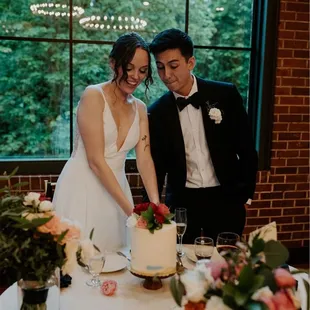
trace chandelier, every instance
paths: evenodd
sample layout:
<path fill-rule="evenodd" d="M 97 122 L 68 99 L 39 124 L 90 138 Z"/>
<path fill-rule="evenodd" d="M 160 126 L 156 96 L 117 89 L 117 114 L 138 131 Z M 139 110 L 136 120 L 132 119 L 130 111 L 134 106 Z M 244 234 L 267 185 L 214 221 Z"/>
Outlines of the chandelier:
<path fill-rule="evenodd" d="M 124 17 L 120 16 L 104 16 L 102 17 L 93 15 L 90 17 L 84 17 L 79 20 L 80 25 L 85 29 L 94 30 L 129 30 L 140 31 L 144 30 L 147 25 L 147 23 L 145 20 L 133 17 L 133 16 L 129 17 L 125 16 Z"/>
<path fill-rule="evenodd" d="M 70 14 L 69 5 L 57 3 L 43 3 L 39 4 L 36 4 L 30 5 L 30 9 L 34 15 L 46 15 L 58 17 L 64 17 L 68 16 L 69 18 Z M 77 6 L 73 6 L 72 15 L 74 17 L 79 17 L 84 13 L 84 9 L 81 7 Z"/>

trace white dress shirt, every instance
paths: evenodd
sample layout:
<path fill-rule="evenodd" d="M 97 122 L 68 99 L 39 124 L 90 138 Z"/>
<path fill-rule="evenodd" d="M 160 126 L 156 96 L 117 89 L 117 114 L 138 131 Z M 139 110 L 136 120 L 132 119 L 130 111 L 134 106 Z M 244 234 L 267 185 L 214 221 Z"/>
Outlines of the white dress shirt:
<path fill-rule="evenodd" d="M 187 174 L 186 187 L 191 188 L 201 188 L 212 187 L 220 185 L 216 175 L 210 154 L 206 138 L 205 133 L 201 108 L 197 109 L 190 104 L 181 111 L 178 110 L 183 136 L 185 148 L 186 162 Z M 196 77 L 192 74 L 193 80 L 192 88 L 188 96 L 185 97 L 174 92 L 175 98 L 181 97 L 188 98 L 198 91 Z M 246 204 L 251 205 L 252 200 L 249 198 Z"/>
<path fill-rule="evenodd" d="M 179 116 L 184 140 L 186 160 L 187 174 L 186 187 L 191 188 L 202 188 L 218 186 L 220 184 L 216 176 L 206 139 L 201 108 L 197 109 L 190 104 L 189 104 L 180 112 L 179 110 Z M 193 85 L 189 95 L 185 97 L 178 94 L 174 93 L 175 98 L 182 97 L 187 98 L 198 91 L 196 77 L 193 75 Z"/>

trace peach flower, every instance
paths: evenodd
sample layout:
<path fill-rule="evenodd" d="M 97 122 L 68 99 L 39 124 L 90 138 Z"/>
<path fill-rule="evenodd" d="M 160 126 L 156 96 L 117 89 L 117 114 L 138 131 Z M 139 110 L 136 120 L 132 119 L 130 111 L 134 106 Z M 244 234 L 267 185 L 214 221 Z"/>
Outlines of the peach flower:
<path fill-rule="evenodd" d="M 61 244 L 64 244 L 74 239 L 79 239 L 80 237 L 80 229 L 78 226 L 74 225 L 69 221 L 65 220 L 66 221 L 61 221 L 59 226 L 58 229 L 58 235 L 59 235 L 65 231 L 67 231 L 67 232 L 61 242 Z"/>
<path fill-rule="evenodd" d="M 295 287 L 296 283 L 296 281 L 290 273 L 286 270 L 282 268 L 277 268 L 274 272 L 275 281 L 276 281 L 278 287 L 282 288 Z"/>
<path fill-rule="evenodd" d="M 69 229 L 66 235 L 65 236 L 65 240 L 67 241 L 71 240 L 70 241 L 74 239 L 79 239 L 80 237 L 80 231 L 79 227 L 75 226 L 69 226 Z"/>
<path fill-rule="evenodd" d="M 137 225 L 137 227 L 146 229 L 147 227 L 147 222 L 143 217 L 139 217 L 137 221 L 136 227 Z"/>
<path fill-rule="evenodd" d="M 49 233 L 53 235 L 57 235 L 59 234 L 60 220 L 58 216 L 51 212 L 52 213 L 45 213 L 46 215 L 46 217 L 52 216 L 52 218 L 46 223 L 45 224 L 38 227 L 37 228 L 38 231 L 42 233 Z"/>

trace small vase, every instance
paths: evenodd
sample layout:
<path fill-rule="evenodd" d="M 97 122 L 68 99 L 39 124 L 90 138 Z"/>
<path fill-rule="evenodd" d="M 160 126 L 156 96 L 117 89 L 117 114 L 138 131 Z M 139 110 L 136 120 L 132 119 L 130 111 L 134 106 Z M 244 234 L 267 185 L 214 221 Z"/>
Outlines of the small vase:
<path fill-rule="evenodd" d="M 31 280 L 26 280 L 22 279 L 18 281 L 18 294 L 19 310 L 59 310 L 60 287 L 60 283 L 59 272 L 55 272 L 46 282 L 43 282 Z"/>

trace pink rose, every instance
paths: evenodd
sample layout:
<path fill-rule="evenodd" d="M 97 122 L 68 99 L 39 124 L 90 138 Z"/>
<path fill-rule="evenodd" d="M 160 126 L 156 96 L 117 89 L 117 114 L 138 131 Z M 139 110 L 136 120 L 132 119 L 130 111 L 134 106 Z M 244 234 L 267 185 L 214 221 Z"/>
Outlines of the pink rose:
<path fill-rule="evenodd" d="M 37 227 L 37 230 L 42 233 L 49 233 L 53 235 L 58 235 L 59 233 L 60 221 L 59 217 L 58 217 L 54 214 L 48 214 L 52 216 L 53 216 L 48 222 L 41 226 Z"/>
<path fill-rule="evenodd" d="M 218 279 L 222 274 L 223 271 L 228 272 L 228 265 L 226 261 L 210 261 L 210 262 L 206 264 L 206 268 L 207 267 L 211 268 L 211 274 L 214 280 Z"/>
<path fill-rule="evenodd" d="M 280 288 L 295 287 L 296 283 L 296 281 L 290 273 L 286 270 L 282 268 L 277 268 L 274 272 L 275 281 L 276 281 L 278 287 Z"/>
<path fill-rule="evenodd" d="M 140 228 L 146 229 L 147 228 L 147 224 L 148 224 L 146 220 L 142 217 L 140 216 L 137 221 L 137 222 L 136 226 Z"/>
<path fill-rule="evenodd" d="M 276 307 L 273 302 L 272 297 L 271 298 L 269 297 L 262 297 L 258 300 L 264 303 L 268 308 L 270 310 L 277 310 Z"/>
<path fill-rule="evenodd" d="M 286 292 L 282 290 L 283 291 L 279 291 L 273 296 L 272 300 L 276 310 L 297 310 L 291 298 L 290 297 Z"/>
<path fill-rule="evenodd" d="M 158 207 L 157 212 L 164 216 L 170 213 L 170 211 L 168 207 L 164 204 L 159 204 Z"/>

